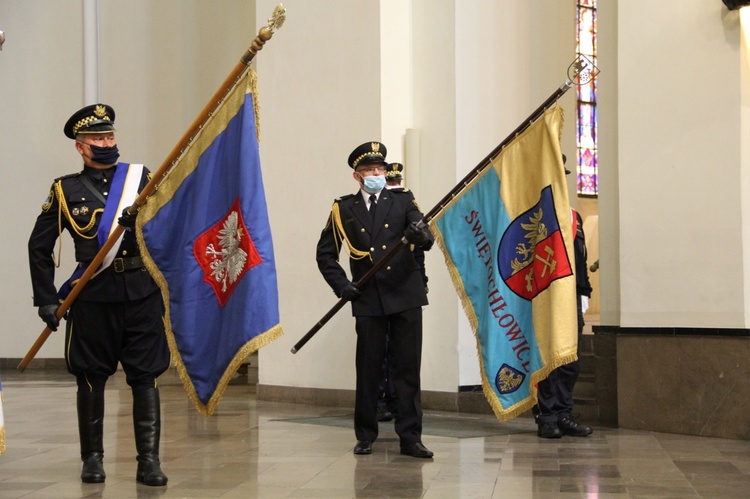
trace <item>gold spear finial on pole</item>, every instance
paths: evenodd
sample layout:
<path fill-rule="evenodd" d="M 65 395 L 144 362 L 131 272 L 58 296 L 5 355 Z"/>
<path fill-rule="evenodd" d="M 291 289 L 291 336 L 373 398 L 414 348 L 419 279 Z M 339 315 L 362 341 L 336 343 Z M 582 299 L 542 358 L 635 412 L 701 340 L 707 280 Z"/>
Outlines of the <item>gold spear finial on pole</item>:
<path fill-rule="evenodd" d="M 285 16 L 286 10 L 282 4 L 278 4 L 274 10 L 272 17 L 268 19 L 268 23 L 267 27 L 274 32 L 278 29 L 280 29 L 285 21 L 286 17 Z"/>
<path fill-rule="evenodd" d="M 252 60 L 259 50 L 260 51 L 265 43 L 272 37 L 276 30 L 281 28 L 286 18 L 285 14 L 286 10 L 282 4 L 278 4 L 274 10 L 272 16 L 268 20 L 268 24 L 261 29 L 249 48 L 240 60 L 245 65 L 249 65 Z"/>

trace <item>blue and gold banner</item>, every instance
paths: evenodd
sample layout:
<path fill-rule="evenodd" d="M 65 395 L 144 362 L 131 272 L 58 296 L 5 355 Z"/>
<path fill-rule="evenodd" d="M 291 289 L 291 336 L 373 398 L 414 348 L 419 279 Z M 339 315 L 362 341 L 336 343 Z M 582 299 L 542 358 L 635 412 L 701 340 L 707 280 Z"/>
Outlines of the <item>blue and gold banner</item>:
<path fill-rule="evenodd" d="M 256 78 L 252 70 L 248 70 L 177 164 L 140 211 L 136 225 L 139 244 L 146 266 L 160 286 L 166 307 L 165 320 L 167 335 L 174 362 L 190 398 L 203 415 L 211 416 L 225 388 L 247 356 L 281 335 L 275 262 L 260 165 L 257 137 Z"/>
<path fill-rule="evenodd" d="M 536 384 L 547 376 L 551 370 L 576 359 L 577 319 L 570 206 L 559 144 L 563 109 L 556 107 L 549 110 L 526 130 L 506 146 L 452 203 L 431 221 L 431 229 L 443 251 L 451 277 L 476 337 L 484 392 L 499 420 L 508 420 L 529 409 L 536 403 Z"/>

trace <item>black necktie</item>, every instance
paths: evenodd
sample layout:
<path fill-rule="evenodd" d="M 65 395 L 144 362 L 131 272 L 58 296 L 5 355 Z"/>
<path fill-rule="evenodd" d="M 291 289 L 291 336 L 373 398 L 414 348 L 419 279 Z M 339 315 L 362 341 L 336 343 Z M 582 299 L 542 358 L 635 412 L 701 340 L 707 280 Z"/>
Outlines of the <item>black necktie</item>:
<path fill-rule="evenodd" d="M 376 195 L 372 194 L 371 194 L 369 198 L 370 203 L 369 210 L 370 215 L 374 220 L 376 208 L 377 203 L 377 199 Z"/>

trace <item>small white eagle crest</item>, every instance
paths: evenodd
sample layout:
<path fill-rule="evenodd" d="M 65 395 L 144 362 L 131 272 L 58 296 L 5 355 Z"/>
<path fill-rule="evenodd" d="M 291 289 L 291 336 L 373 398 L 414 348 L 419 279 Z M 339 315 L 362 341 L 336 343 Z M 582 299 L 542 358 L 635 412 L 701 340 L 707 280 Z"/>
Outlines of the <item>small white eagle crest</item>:
<path fill-rule="evenodd" d="M 222 283 L 222 292 L 226 292 L 228 284 L 234 284 L 244 269 L 248 255 L 240 246 L 240 240 L 244 236 L 242 227 L 238 227 L 238 215 L 236 211 L 232 211 L 228 216 L 219 232 L 219 240 L 218 244 L 220 249 L 217 250 L 213 244 L 208 245 L 206 249 L 206 254 L 212 256 L 213 260 L 210 264 L 211 271 L 211 276 L 218 282 Z"/>

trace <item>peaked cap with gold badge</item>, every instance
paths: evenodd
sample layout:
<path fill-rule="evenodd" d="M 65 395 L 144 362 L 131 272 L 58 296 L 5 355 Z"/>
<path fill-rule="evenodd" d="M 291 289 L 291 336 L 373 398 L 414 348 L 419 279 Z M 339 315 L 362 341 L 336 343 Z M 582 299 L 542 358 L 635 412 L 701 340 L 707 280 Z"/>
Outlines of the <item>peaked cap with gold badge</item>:
<path fill-rule="evenodd" d="M 64 127 L 64 133 L 69 138 L 74 139 L 77 134 L 107 133 L 116 131 L 114 127 L 115 113 L 112 107 L 105 104 L 97 104 L 86 106 L 75 113 L 69 118 Z"/>
<path fill-rule="evenodd" d="M 404 168 L 403 164 L 395 162 L 397 163 L 389 163 L 386 174 L 386 180 L 394 180 L 403 178 L 403 172 Z"/>
<path fill-rule="evenodd" d="M 373 141 L 362 144 L 353 150 L 348 159 L 348 164 L 352 169 L 356 169 L 358 165 L 379 163 L 380 164 L 387 165 L 385 159 L 387 152 L 386 146 L 382 143 Z"/>

